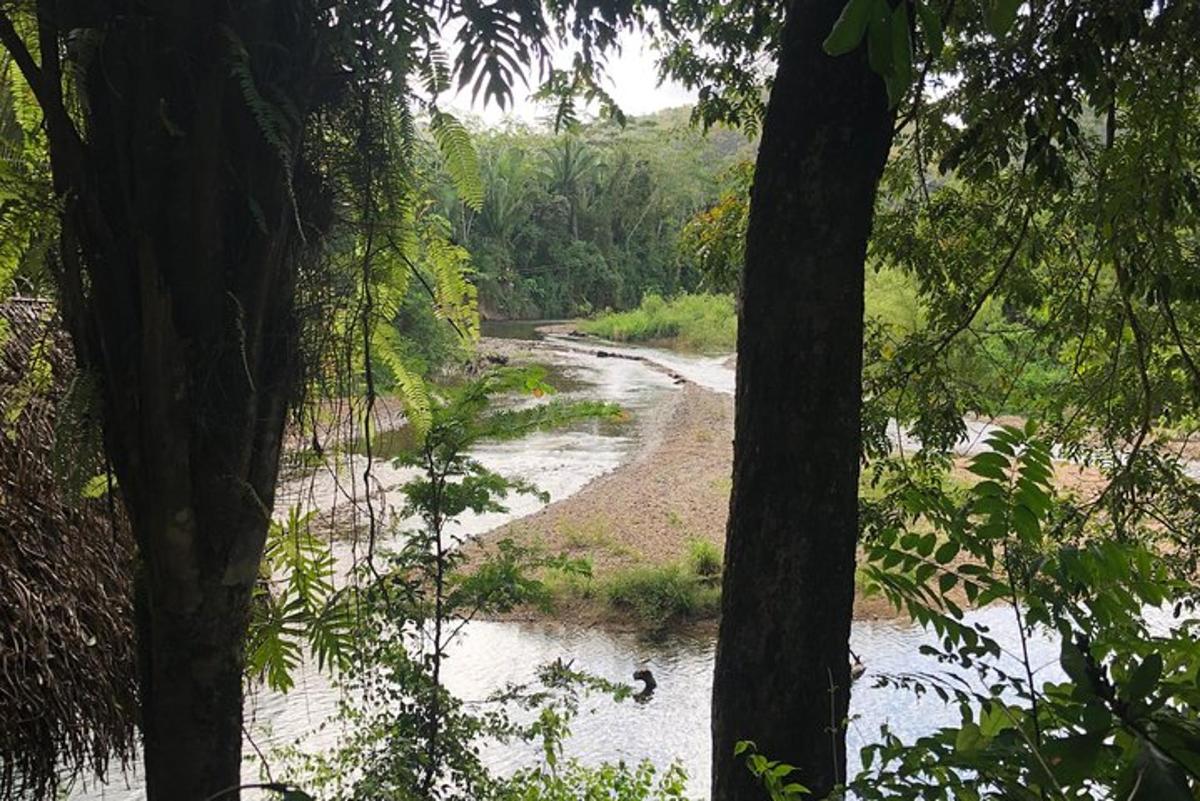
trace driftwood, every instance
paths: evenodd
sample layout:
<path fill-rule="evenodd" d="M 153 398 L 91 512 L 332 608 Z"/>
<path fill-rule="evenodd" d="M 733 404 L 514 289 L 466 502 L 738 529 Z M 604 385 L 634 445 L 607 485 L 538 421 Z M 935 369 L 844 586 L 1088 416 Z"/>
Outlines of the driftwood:
<path fill-rule="evenodd" d="M 68 491 L 53 463 L 87 464 L 81 443 L 60 438 L 57 455 L 54 447 L 58 409 L 74 372 L 70 349 L 47 302 L 18 299 L 0 303 L 0 797 L 51 797 L 59 783 L 70 776 L 103 774 L 112 758 L 125 765 L 132 758 L 135 743 L 136 689 L 131 582 L 132 539 L 118 504 L 103 497 L 84 499 L 77 487 Z"/>

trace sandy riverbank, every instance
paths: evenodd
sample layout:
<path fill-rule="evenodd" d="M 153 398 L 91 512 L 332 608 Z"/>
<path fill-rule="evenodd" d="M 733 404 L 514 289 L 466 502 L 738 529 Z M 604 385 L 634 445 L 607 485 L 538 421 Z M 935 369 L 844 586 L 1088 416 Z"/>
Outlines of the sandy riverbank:
<path fill-rule="evenodd" d="M 548 552 L 588 560 L 593 570 L 590 585 L 599 591 L 568 593 L 550 613 L 521 609 L 514 617 L 526 619 L 550 616 L 570 622 L 629 626 L 630 616 L 611 607 L 601 590 L 609 579 L 641 568 L 658 568 L 686 562 L 693 541 L 709 542 L 723 553 L 732 468 L 733 397 L 683 381 L 680 390 L 637 422 L 641 444 L 629 462 L 598 478 L 573 495 L 482 536 L 480 543 L 484 549 L 505 538 Z M 1087 498 L 1096 495 L 1105 483 L 1095 470 L 1058 462 L 1055 481 L 1061 489 Z M 856 619 L 892 619 L 899 615 L 885 598 L 858 592 L 855 601 Z M 514 361 L 536 361 L 538 346 L 510 341 L 492 343 Z M 965 484 L 975 480 L 965 469 L 969 459 L 959 458 L 952 474 Z M 560 324 L 549 333 L 568 335 L 575 331 L 571 324 Z"/>
<path fill-rule="evenodd" d="M 723 552 L 732 463 L 733 398 L 686 383 L 651 419 L 641 421 L 643 445 L 629 462 L 590 483 L 582 490 L 535 513 L 486 534 L 480 541 L 483 549 L 503 539 L 541 548 L 545 552 L 586 559 L 592 564 L 592 582 L 600 587 L 610 577 L 637 567 L 659 567 L 685 561 L 692 541 L 705 540 Z M 602 597 L 583 598 L 576 595 L 558 604 L 550 615 L 573 622 L 617 624 L 629 622 L 628 617 L 612 609 Z M 892 618 L 896 613 L 884 598 L 858 594 L 854 613 L 857 619 Z M 524 619 L 546 615 L 538 610 L 521 610 L 513 616 Z"/>

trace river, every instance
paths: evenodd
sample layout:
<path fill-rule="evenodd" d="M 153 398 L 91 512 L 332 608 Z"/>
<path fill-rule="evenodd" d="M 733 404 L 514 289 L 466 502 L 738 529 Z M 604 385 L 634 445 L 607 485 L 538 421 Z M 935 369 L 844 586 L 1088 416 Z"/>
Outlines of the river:
<path fill-rule="evenodd" d="M 538 666 L 561 657 L 581 670 L 616 681 L 630 681 L 633 670 L 648 665 L 658 680 L 657 690 L 645 704 L 593 696 L 573 724 L 566 751 L 586 763 L 647 758 L 662 766 L 678 760 L 690 776 L 689 790 L 697 798 L 708 797 L 709 709 L 714 642 L 711 635 L 651 637 L 550 623 L 472 622 L 452 648 L 445 675 L 448 688 L 463 700 L 481 700 L 508 682 L 531 681 Z M 563 337 L 541 342 L 543 360 L 568 379 L 567 396 L 613 401 L 636 417 L 652 413 L 677 386 L 672 373 L 716 392 L 733 393 L 734 375 L 725 358 L 693 356 L 648 348 L 604 347 L 637 359 L 596 357 L 593 347 Z M 919 654 L 920 647 L 933 641 L 922 629 L 900 621 L 860 621 L 853 624 L 852 647 L 864 660 L 868 673 L 855 685 L 848 734 L 850 772 L 859 768 L 858 748 L 874 739 L 882 724 L 908 739 L 957 720 L 958 712 L 930 695 L 919 699 L 904 691 L 876 688 L 873 676 L 939 670 L 937 665 Z M 538 434 L 520 441 L 484 446 L 476 454 L 490 469 L 531 480 L 556 500 L 569 496 L 596 477 L 619 466 L 638 446 L 637 425 L 584 424 L 562 432 Z M 336 740 L 336 726 L 327 726 L 338 699 L 324 677 L 307 669 L 300 671 L 296 688 L 286 696 L 259 690 L 247 700 L 248 729 L 260 749 L 301 740 L 304 748 L 326 748 Z M 137 775 L 111 777 L 107 784 L 76 788 L 70 798 L 129 801 L 144 798 Z M 502 774 L 537 761 L 541 753 L 537 744 L 491 745 L 482 752 L 490 766 Z M 463 518 L 462 534 L 479 533 L 536 510 L 540 503 L 529 497 L 514 500 L 508 513 Z M 302 496 L 310 503 L 330 505 L 342 491 L 332 476 L 319 477 L 309 485 L 280 489 L 285 502 Z M 987 626 L 1000 642 L 1016 642 L 1016 630 L 1011 611 L 997 607 L 971 613 L 971 621 Z M 1040 678 L 1059 677 L 1056 646 L 1040 638 L 1031 644 L 1033 664 L 1043 666 Z M 389 501 L 398 504 L 397 487 L 406 475 L 380 460 L 372 469 Z M 531 336 L 531 329 L 491 329 L 484 333 Z M 257 766 L 247 763 L 245 781 L 258 781 Z M 337 556 L 344 563 L 356 557 L 346 546 Z"/>

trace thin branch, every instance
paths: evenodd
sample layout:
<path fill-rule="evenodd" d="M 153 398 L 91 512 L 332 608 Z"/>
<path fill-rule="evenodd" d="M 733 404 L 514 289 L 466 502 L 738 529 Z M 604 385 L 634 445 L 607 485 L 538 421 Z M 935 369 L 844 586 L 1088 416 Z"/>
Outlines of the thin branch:
<path fill-rule="evenodd" d="M 996 272 L 991 282 L 978 297 L 967 315 L 962 318 L 956 326 L 944 335 L 932 355 L 932 359 L 940 356 L 956 337 L 970 326 L 989 298 L 995 294 L 1015 261 L 1024 243 L 1032 217 L 1033 207 L 1030 203 L 1023 217 L 1020 230 L 1006 258 Z"/>
<path fill-rule="evenodd" d="M 33 92 L 35 97 L 44 110 L 48 106 L 52 99 L 46 92 L 44 77 L 41 70 L 34 60 L 31 53 L 17 32 L 12 21 L 4 11 L 0 11 L 0 42 L 10 54 Z"/>
<path fill-rule="evenodd" d="M 1169 300 L 1165 296 L 1161 296 L 1160 304 L 1172 335 L 1180 354 L 1192 378 L 1193 384 L 1198 394 L 1200 394 L 1200 371 L 1185 343 Z"/>
<path fill-rule="evenodd" d="M 409 268 L 411 273 L 417 278 L 432 300 L 436 303 L 436 292 L 416 266 L 393 240 L 391 234 L 385 232 L 385 237 L 389 246 L 396 252 Z M 450 317 L 444 317 L 445 320 L 463 341 L 469 339 Z"/>

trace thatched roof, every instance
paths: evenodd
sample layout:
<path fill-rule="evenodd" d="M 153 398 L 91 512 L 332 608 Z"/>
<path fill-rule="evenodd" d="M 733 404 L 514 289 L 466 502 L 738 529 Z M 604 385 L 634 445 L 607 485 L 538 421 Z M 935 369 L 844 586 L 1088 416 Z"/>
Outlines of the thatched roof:
<path fill-rule="evenodd" d="M 15 796 L 48 797 L 64 776 L 104 772 L 111 756 L 124 763 L 133 754 L 136 690 L 131 597 L 131 540 L 123 516 L 103 498 L 83 499 L 77 487 L 68 492 L 59 472 L 53 469 L 57 411 L 74 374 L 70 352 L 49 304 L 39 300 L 17 299 L 0 303 L 0 799 Z M 79 445 L 60 435 L 57 459 L 86 463 Z"/>

